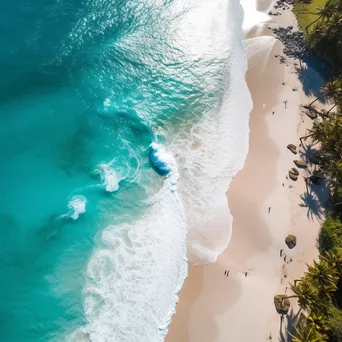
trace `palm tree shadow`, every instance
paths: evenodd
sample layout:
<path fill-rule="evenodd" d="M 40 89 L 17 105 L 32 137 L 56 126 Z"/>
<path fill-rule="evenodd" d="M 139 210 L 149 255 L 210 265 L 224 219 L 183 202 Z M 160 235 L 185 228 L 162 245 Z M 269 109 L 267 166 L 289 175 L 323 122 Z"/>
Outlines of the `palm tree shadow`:
<path fill-rule="evenodd" d="M 323 179 L 324 175 L 318 166 L 314 165 L 314 169 L 312 171 L 308 171 L 308 176 L 306 179 L 306 190 L 304 194 L 300 195 L 302 202 L 299 206 L 307 208 L 307 218 L 313 220 L 315 217 L 317 220 L 321 220 L 330 198 L 330 190 L 329 186 L 327 182 L 324 178 Z M 307 145 L 299 151 L 301 159 L 308 164 L 312 163 L 317 157 L 318 150 L 312 147 L 312 145 Z M 315 185 L 311 176 L 317 176 Z"/>
<path fill-rule="evenodd" d="M 292 342 L 292 337 L 293 336 L 289 335 L 288 331 L 284 330 L 286 331 L 284 333 L 283 328 L 284 315 L 281 315 L 280 318 L 280 325 L 279 334 L 280 336 L 279 341 L 282 342 Z M 291 339 L 289 341 L 288 337 L 288 335 Z"/>
<path fill-rule="evenodd" d="M 304 91 L 307 96 L 313 96 L 319 98 L 320 101 L 324 103 L 324 98 L 321 92 L 320 93 L 320 88 L 324 85 L 329 77 L 329 73 L 327 64 L 318 57 L 314 52 L 310 51 L 306 51 L 300 58 L 301 62 L 301 66 L 296 69 L 299 79 L 302 85 Z"/>
<path fill-rule="evenodd" d="M 318 166 L 314 165 L 314 169 L 312 171 L 308 171 L 308 176 L 306 179 L 306 191 L 300 196 L 302 203 L 298 205 L 301 207 L 307 208 L 307 215 L 308 219 L 313 220 L 315 217 L 317 220 L 321 220 L 324 213 L 324 209 L 328 203 L 330 191 L 329 187 L 325 179 L 323 174 Z M 303 143 L 303 147 L 299 150 L 300 158 L 308 164 L 312 164 L 313 161 L 317 160 L 317 154 L 318 150 L 314 148 L 312 144 L 308 144 L 305 147 Z M 314 178 L 316 179 L 314 185 Z M 316 177 L 310 177 L 315 175 Z"/>
<path fill-rule="evenodd" d="M 303 148 L 299 150 L 300 158 L 308 164 L 313 162 L 313 161 L 317 159 L 317 157 L 318 149 L 313 148 L 313 146 L 312 144 L 306 145 L 302 144 L 303 146 Z"/>
<path fill-rule="evenodd" d="M 300 195 L 301 198 L 303 203 L 299 204 L 300 208 L 301 207 L 307 208 L 307 216 L 309 220 L 313 220 L 315 217 L 317 220 L 321 220 L 324 213 L 324 210 L 321 202 L 315 191 L 313 191 L 313 186 L 308 187 L 310 186 L 307 185 L 307 191 L 303 193 L 305 194 Z"/>
<path fill-rule="evenodd" d="M 325 179 L 321 179 L 318 184 L 311 184 L 311 190 L 315 195 L 319 202 L 321 207 L 323 210 L 330 205 L 330 188 L 328 183 Z"/>
<path fill-rule="evenodd" d="M 280 320 L 280 335 L 279 342 L 293 342 L 293 336 L 295 333 L 295 329 L 298 324 L 302 319 L 303 318 L 302 309 L 300 308 L 298 312 L 295 314 L 292 308 L 291 312 L 286 315 L 281 315 Z M 285 329 L 284 330 L 283 323 L 285 318 L 285 316 L 287 320 Z"/>

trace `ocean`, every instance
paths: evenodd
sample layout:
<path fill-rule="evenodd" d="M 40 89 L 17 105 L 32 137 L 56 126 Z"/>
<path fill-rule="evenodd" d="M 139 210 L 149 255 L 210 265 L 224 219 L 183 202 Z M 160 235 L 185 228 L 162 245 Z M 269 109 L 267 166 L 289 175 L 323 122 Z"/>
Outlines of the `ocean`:
<path fill-rule="evenodd" d="M 0 340 L 6 342 L 71 341 L 107 342 L 163 341 L 176 306 L 178 294 L 187 275 L 187 263 L 212 263 L 229 242 L 232 222 L 225 193 L 233 176 L 242 168 L 248 149 L 248 119 L 251 108 L 251 99 L 244 79 L 247 68 L 242 29 L 243 12 L 238 0 L 13 0 L 0 2 L 0 146 L 1 150 L 0 185 Z"/>

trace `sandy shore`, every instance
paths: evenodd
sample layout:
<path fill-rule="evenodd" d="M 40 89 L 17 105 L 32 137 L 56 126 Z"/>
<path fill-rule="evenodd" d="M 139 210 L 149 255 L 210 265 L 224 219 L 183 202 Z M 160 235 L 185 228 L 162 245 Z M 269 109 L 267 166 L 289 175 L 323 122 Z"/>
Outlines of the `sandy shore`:
<path fill-rule="evenodd" d="M 273 302 L 273 295 L 287 292 L 288 283 L 300 276 L 306 268 L 305 263 L 309 263 L 317 256 L 316 241 L 321 219 L 307 208 L 315 198 L 310 194 L 306 194 L 306 201 L 300 196 L 306 193 L 303 170 L 296 183 L 287 178 L 287 171 L 294 166 L 293 159 L 300 159 L 299 153 L 296 157 L 285 147 L 290 143 L 299 145 L 299 139 L 312 124 L 311 120 L 301 112 L 300 104 L 306 104 L 311 100 L 305 96 L 295 71 L 295 60 L 288 60 L 283 65 L 275 55 L 282 54 L 282 44 L 277 40 L 268 58 L 262 54 L 249 60 L 249 70 L 246 77 L 252 96 L 254 105 L 250 121 L 250 147 L 245 166 L 234 179 L 228 193 L 229 204 L 234 218 L 232 239 L 228 247 L 214 264 L 198 267 L 190 266 L 189 275 L 181 292 L 176 314 L 170 327 L 166 342 L 241 342 L 284 341 L 285 327 L 292 317 L 285 318 L 282 328 L 280 317 L 275 310 Z M 280 17 L 273 17 L 271 22 L 252 32 L 249 37 L 272 34 L 268 27 L 296 25 L 294 16 L 288 8 Z M 297 236 L 297 245 L 293 250 L 289 250 L 284 241 L 285 237 L 290 233 Z M 260 62 L 266 67 L 263 71 Z M 224 273 L 229 270 L 228 278 Z M 263 10 L 268 11 L 264 3 Z"/>

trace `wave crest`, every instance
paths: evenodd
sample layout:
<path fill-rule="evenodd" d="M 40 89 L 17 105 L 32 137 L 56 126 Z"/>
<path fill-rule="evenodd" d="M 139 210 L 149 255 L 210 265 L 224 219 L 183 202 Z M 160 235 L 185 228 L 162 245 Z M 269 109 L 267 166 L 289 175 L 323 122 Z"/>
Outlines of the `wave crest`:
<path fill-rule="evenodd" d="M 86 212 L 86 210 L 87 200 L 85 196 L 81 195 L 74 195 L 68 203 L 68 207 L 70 210 L 68 214 L 66 215 L 68 216 L 74 220 L 77 220 L 80 215 Z"/>
<path fill-rule="evenodd" d="M 186 226 L 181 203 L 176 193 L 168 191 L 163 199 L 150 207 L 143 218 L 133 223 L 120 225 L 110 226 L 102 233 L 102 247 L 96 249 L 88 265 L 87 272 L 89 280 L 84 290 L 85 302 L 85 313 L 88 321 L 87 325 L 74 332 L 70 338 L 71 341 L 90 340 L 94 342 L 112 341 L 119 342 L 162 341 L 167 332 L 167 328 L 175 311 L 175 305 L 178 300 L 178 295 L 187 273 L 186 246 Z"/>
<path fill-rule="evenodd" d="M 119 188 L 119 181 L 118 176 L 114 168 L 110 165 L 104 164 L 100 164 L 97 171 L 99 172 L 104 183 L 105 190 L 108 192 L 113 192 L 118 190 Z"/>

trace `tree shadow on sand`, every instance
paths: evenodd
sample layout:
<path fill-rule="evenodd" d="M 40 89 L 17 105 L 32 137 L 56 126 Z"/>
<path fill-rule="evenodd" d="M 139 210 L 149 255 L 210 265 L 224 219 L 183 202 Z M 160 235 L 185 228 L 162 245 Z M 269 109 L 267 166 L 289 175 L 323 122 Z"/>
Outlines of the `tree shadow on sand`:
<path fill-rule="evenodd" d="M 324 208 L 317 193 L 317 191 L 314 191 L 314 185 L 308 186 L 308 184 L 306 184 L 306 191 L 301 195 L 300 196 L 303 203 L 299 204 L 300 208 L 301 207 L 307 208 L 307 216 L 309 220 L 313 220 L 314 218 L 320 221 L 323 217 L 324 212 Z"/>
<path fill-rule="evenodd" d="M 319 98 L 320 101 L 324 103 L 324 98 L 320 92 L 320 88 L 326 83 L 328 79 L 330 74 L 329 69 L 327 64 L 317 56 L 313 51 L 307 51 L 300 56 L 300 67 L 296 68 L 296 70 L 304 91 L 307 96 L 313 96 Z"/>
<path fill-rule="evenodd" d="M 308 164 L 317 159 L 317 157 L 318 149 L 314 148 L 313 149 L 313 145 L 306 145 L 306 147 L 303 143 L 303 147 L 299 152 L 300 158 L 305 162 Z"/>
<path fill-rule="evenodd" d="M 295 333 L 295 327 L 300 323 L 304 316 L 301 309 L 295 314 L 293 309 L 291 309 L 291 312 L 286 315 L 281 315 L 280 318 L 280 328 L 279 333 L 280 337 L 278 338 L 279 342 L 291 342 L 293 341 L 293 337 L 292 337 Z M 286 317 L 286 325 L 284 328 L 284 321 Z"/>
<path fill-rule="evenodd" d="M 330 191 L 329 186 L 327 182 L 324 177 L 324 175 L 320 168 L 318 164 L 313 164 L 313 161 L 317 160 L 317 154 L 318 150 L 312 147 L 314 145 L 303 145 L 299 152 L 301 160 L 302 160 L 307 164 L 312 164 L 310 170 L 307 170 L 306 185 L 306 190 L 304 194 L 300 195 L 302 202 L 299 206 L 307 208 L 307 218 L 313 220 L 315 217 L 317 220 L 321 220 L 330 198 Z"/>

